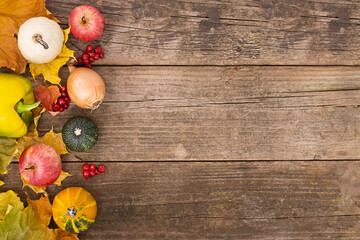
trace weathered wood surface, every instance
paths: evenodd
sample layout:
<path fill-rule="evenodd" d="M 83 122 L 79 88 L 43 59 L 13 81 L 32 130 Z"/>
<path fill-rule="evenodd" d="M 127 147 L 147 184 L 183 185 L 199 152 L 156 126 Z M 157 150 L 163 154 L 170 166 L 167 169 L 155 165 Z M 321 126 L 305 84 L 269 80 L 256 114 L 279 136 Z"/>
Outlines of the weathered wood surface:
<path fill-rule="evenodd" d="M 187 1 L 175 0 L 132 0 L 120 1 L 88 0 L 87 4 L 95 5 L 103 14 L 106 21 L 105 32 L 97 42 L 104 46 L 105 58 L 98 63 L 110 65 L 225 65 L 259 64 L 302 65 L 360 65 L 360 38 L 358 37 L 360 29 L 360 5 L 359 1 L 331 0 L 326 1 L 308 0 L 286 0 L 282 1 L 266 0 L 231 0 L 227 1 L 203 0 L 191 0 Z M 67 24 L 69 14 L 74 7 L 85 2 L 80 0 L 68 1 L 53 1 L 47 0 L 47 6 L 63 24 Z M 84 50 L 86 45 L 71 37 L 69 43 L 74 47 Z"/>
<path fill-rule="evenodd" d="M 360 162 L 261 162 L 213 163 L 106 163 L 108 172 L 86 181 L 81 175 L 81 163 L 64 163 L 64 169 L 75 175 L 66 179 L 61 187 L 53 185 L 48 188 L 51 202 L 57 192 L 68 186 L 83 186 L 93 194 L 99 205 L 96 223 L 86 232 L 79 235 L 80 239 L 303 239 L 359 239 L 360 230 L 359 211 L 360 192 L 359 183 Z M 21 181 L 18 172 L 18 163 L 10 166 L 9 175 L 0 176 L 7 183 L 1 189 L 13 189 L 17 192 L 21 192 Z M 21 196 L 25 200 L 25 193 Z"/>
<path fill-rule="evenodd" d="M 129 67 L 96 67 L 95 70 L 104 78 L 107 88 L 105 101 L 100 108 L 92 112 L 81 109 L 72 104 L 70 109 L 54 118 L 47 113 L 41 118 L 39 128 L 42 132 L 50 130 L 53 125 L 56 131 L 61 131 L 63 125 L 70 117 L 81 114 L 92 117 L 97 123 L 99 128 L 99 140 L 95 147 L 84 153 L 78 153 L 65 157 L 65 161 L 79 161 L 75 156 L 88 160 L 119 161 L 154 161 L 183 160 L 189 161 L 226 160 L 313 160 L 360 159 L 359 141 L 360 137 L 358 129 L 360 96 L 360 67 L 354 67 Z M 64 68 L 61 75 L 65 80 L 69 71 Z"/>
<path fill-rule="evenodd" d="M 62 157 L 64 166 L 73 176 L 66 179 L 61 187 L 53 186 L 48 187 L 51 199 L 63 188 L 71 186 L 83 186 L 93 194 L 100 206 L 96 224 L 84 233 L 80 234 L 80 239 L 360 239 L 359 215 L 360 182 L 359 113 L 360 67 L 337 66 L 333 67 L 278 66 L 268 67 L 263 65 L 360 65 L 360 3 L 356 1 L 334 0 L 323 1 L 307 0 L 245 0 L 241 1 L 189 0 L 132 0 L 118 1 L 90 0 L 85 3 L 96 6 L 104 15 L 106 22 L 104 35 L 91 44 L 103 46 L 105 58 L 96 62 L 99 66 L 93 68 L 104 78 L 107 88 L 106 99 L 100 108 L 91 113 L 72 104 L 69 110 L 53 118 L 46 112 L 40 120 L 39 130 L 42 134 L 53 127 L 58 132 L 69 117 L 81 114 L 92 117 L 99 126 L 99 140 L 93 149 L 84 153 L 73 153 Z M 47 8 L 66 26 L 68 15 L 73 8 L 85 1 L 59 1 L 47 0 Z M 17 162 L 9 166 L 9 174 L 0 176 L 6 183 L 0 190 L 14 189 L 25 200 Z M 82 160 L 106 164 L 107 172 L 86 181 L 82 176 Z M 87 44 L 70 37 L 68 44 L 79 56 Z M 66 80 L 68 73 L 64 67 L 61 71 L 61 78 Z"/>

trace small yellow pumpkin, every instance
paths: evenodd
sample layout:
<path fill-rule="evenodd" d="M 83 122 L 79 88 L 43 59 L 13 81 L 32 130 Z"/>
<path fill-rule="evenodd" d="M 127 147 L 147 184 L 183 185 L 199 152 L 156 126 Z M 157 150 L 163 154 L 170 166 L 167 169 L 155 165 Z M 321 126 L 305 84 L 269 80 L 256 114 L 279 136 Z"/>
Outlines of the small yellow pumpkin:
<path fill-rule="evenodd" d="M 73 233 L 78 233 L 87 229 L 91 224 L 95 222 L 95 218 L 97 213 L 97 205 L 95 200 L 91 194 L 82 187 L 70 187 L 63 190 L 56 195 L 53 202 L 52 211 L 53 216 L 54 220 L 58 227 L 66 231 Z"/>

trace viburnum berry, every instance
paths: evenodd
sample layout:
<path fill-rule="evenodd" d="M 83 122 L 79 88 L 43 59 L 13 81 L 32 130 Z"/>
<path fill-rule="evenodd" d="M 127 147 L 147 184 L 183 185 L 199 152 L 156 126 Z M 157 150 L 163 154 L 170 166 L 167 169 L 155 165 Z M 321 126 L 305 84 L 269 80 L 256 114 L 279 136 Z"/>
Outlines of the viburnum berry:
<path fill-rule="evenodd" d="M 88 170 L 84 170 L 83 173 L 83 177 L 87 179 L 88 179 L 90 175 L 90 171 Z"/>
<path fill-rule="evenodd" d="M 85 65 L 86 65 L 90 63 L 90 60 L 88 59 L 84 59 L 83 62 Z"/>
<path fill-rule="evenodd" d="M 61 106 L 60 105 L 59 112 L 63 112 L 65 110 L 63 106 Z"/>
<path fill-rule="evenodd" d="M 66 85 L 62 85 L 60 89 L 61 92 L 66 92 L 67 90 L 67 86 Z"/>
<path fill-rule="evenodd" d="M 83 59 L 79 57 L 78 59 L 77 57 L 77 63 L 81 65 L 82 63 L 83 65 Z"/>
<path fill-rule="evenodd" d="M 95 170 L 90 170 L 89 173 L 90 171 L 90 175 L 91 177 L 95 176 Z"/>
<path fill-rule="evenodd" d="M 89 58 L 90 62 L 94 62 L 95 61 L 94 57 L 91 57 Z"/>
<path fill-rule="evenodd" d="M 88 52 L 89 57 L 94 57 L 95 55 L 95 53 L 91 51 L 92 52 Z"/>
<path fill-rule="evenodd" d="M 98 60 L 100 57 L 98 53 L 96 53 L 94 57 L 95 60 Z"/>
<path fill-rule="evenodd" d="M 89 169 L 92 170 L 94 170 L 95 172 L 96 166 L 94 164 L 90 164 L 90 165 Z"/>
<path fill-rule="evenodd" d="M 58 98 L 58 104 L 62 106 L 65 104 L 66 104 L 66 102 L 64 98 Z"/>
<path fill-rule="evenodd" d="M 93 50 L 93 46 L 91 45 L 87 45 L 86 48 L 87 53 L 88 52 L 92 52 Z"/>
<path fill-rule="evenodd" d="M 83 164 L 82 169 L 85 170 L 90 170 L 90 165 L 88 164 Z"/>
<path fill-rule="evenodd" d="M 92 64 L 90 62 L 89 64 L 85 64 L 86 67 L 88 68 L 92 68 Z"/>
<path fill-rule="evenodd" d="M 61 92 L 61 97 L 63 98 L 68 97 L 68 96 L 67 92 Z"/>
<path fill-rule="evenodd" d="M 88 53 L 83 53 L 82 55 L 82 59 L 85 60 L 89 58 L 90 57 Z M 85 64 L 85 61 L 84 62 Z"/>
<path fill-rule="evenodd" d="M 95 53 L 101 53 L 102 52 L 102 48 L 99 46 L 95 48 Z"/>
<path fill-rule="evenodd" d="M 70 106 L 66 103 L 63 105 L 64 109 L 68 109 L 69 107 Z"/>
<path fill-rule="evenodd" d="M 98 168 L 99 172 L 102 173 L 106 171 L 106 167 L 104 165 L 100 165 Z"/>
<path fill-rule="evenodd" d="M 55 111 L 59 111 L 60 107 L 60 105 L 56 103 L 55 102 L 52 106 L 52 109 Z"/>
<path fill-rule="evenodd" d="M 95 169 L 95 174 L 98 175 L 100 174 L 100 172 L 98 168 Z"/>
<path fill-rule="evenodd" d="M 99 54 L 100 58 L 104 58 L 104 53 L 102 52 L 100 53 Z"/>
<path fill-rule="evenodd" d="M 69 104 L 71 100 L 70 99 L 69 97 L 65 97 L 64 100 L 65 100 L 67 104 Z"/>

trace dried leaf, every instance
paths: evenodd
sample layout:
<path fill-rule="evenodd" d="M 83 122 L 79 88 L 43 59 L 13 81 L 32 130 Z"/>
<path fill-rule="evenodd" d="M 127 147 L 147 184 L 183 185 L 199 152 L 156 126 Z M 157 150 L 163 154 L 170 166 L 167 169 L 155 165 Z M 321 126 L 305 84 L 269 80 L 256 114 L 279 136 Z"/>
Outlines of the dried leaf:
<path fill-rule="evenodd" d="M 13 158 L 15 153 L 16 145 L 16 140 L 12 138 L 2 137 L 0 137 L 0 173 L 2 174 L 6 174 L 7 172 L 6 167 L 9 165 Z"/>
<path fill-rule="evenodd" d="M 28 184 L 23 178 L 21 175 L 21 179 L 23 183 L 23 189 L 26 185 L 27 186 L 35 192 L 38 193 L 46 193 L 46 186 L 44 187 L 39 187 Z"/>
<path fill-rule="evenodd" d="M 79 240 L 79 239 L 76 234 L 71 233 L 58 228 L 59 229 L 52 229 L 52 230 L 54 233 L 56 237 L 56 240 Z"/>
<path fill-rule="evenodd" d="M 69 153 L 66 148 L 66 146 L 63 141 L 62 137 L 62 133 L 55 133 L 52 128 L 51 130 L 44 135 L 44 136 L 39 139 L 39 142 L 42 142 L 51 146 L 59 153 L 59 155 L 67 154 Z"/>
<path fill-rule="evenodd" d="M 0 239 L 25 239 L 48 240 L 60 240 L 71 239 L 78 240 L 77 235 L 76 234 L 66 233 L 60 229 L 49 229 L 48 226 L 52 216 L 51 205 L 48 197 L 42 197 L 38 200 L 32 200 L 28 199 L 29 206 L 25 208 L 17 194 L 10 190 L 0 194 Z"/>
<path fill-rule="evenodd" d="M 24 180 L 22 176 L 21 175 L 21 179 L 23 183 L 23 189 L 26 185 L 27 186 L 35 192 L 38 193 L 46 193 L 46 186 L 44 187 L 40 187 L 34 186 L 30 184 L 29 184 Z M 68 176 L 70 176 L 72 175 L 67 172 L 63 171 L 61 171 L 60 175 L 56 181 L 52 184 L 55 184 L 59 186 L 61 186 L 61 182 Z"/>
<path fill-rule="evenodd" d="M 36 200 L 32 200 L 28 198 L 27 200 L 29 204 L 30 205 L 31 205 L 34 212 L 38 217 L 39 223 L 43 224 L 47 226 L 49 225 L 52 215 L 52 206 L 48 197 L 41 197 L 40 199 Z"/>
<path fill-rule="evenodd" d="M 36 136 L 31 136 L 34 134 L 30 132 L 30 136 L 28 136 L 29 133 L 19 139 L 17 145 L 15 155 L 15 157 L 19 160 L 22 153 L 27 147 L 36 143 L 44 143 L 51 146 L 61 155 L 69 153 L 66 148 L 66 146 L 63 141 L 62 138 L 62 133 L 55 133 L 52 128 L 50 131 L 46 133 L 43 137 L 39 137 L 36 133 Z"/>
<path fill-rule="evenodd" d="M 36 101 L 41 101 L 42 104 L 45 109 L 49 111 L 53 111 L 52 106 L 57 100 L 61 95 L 60 91 L 58 86 L 54 85 L 47 87 L 49 88 L 44 88 L 46 87 L 40 85 L 39 87 L 38 85 L 37 91 L 35 94 Z"/>
<path fill-rule="evenodd" d="M 63 171 L 61 171 L 59 178 L 52 184 L 54 184 L 58 186 L 61 186 L 61 182 L 68 176 L 70 176 L 72 175 L 67 172 Z"/>
<path fill-rule="evenodd" d="M 20 0 L 16 1 L 12 0 L 1 0 L 0 5 L 0 67 L 5 67 L 9 68 L 18 73 L 21 73 L 25 72 L 26 64 L 26 59 L 22 55 L 18 47 L 16 36 L 18 33 L 19 28 L 24 22 L 30 18 L 34 17 L 38 17 L 42 16 L 57 20 L 45 7 L 45 0 Z"/>
<path fill-rule="evenodd" d="M 62 52 L 52 61 L 48 63 L 42 64 L 29 63 L 29 67 L 30 71 L 35 81 L 35 77 L 40 75 L 41 74 L 42 74 L 45 80 L 50 82 L 53 84 L 59 84 L 61 80 L 58 74 L 60 68 L 65 65 L 69 58 L 73 58 L 75 59 L 74 55 L 74 51 L 69 49 L 65 45 L 68 39 L 68 35 L 70 31 L 70 28 L 64 30 L 64 38 L 65 36 Z"/>

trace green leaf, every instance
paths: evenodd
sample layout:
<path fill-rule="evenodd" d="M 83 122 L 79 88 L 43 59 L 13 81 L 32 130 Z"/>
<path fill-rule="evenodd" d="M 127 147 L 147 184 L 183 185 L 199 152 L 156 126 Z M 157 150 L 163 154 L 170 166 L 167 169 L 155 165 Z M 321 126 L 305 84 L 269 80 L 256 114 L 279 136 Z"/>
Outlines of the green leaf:
<path fill-rule="evenodd" d="M 28 240 L 32 239 L 41 240 L 45 240 L 78 239 L 76 234 L 67 234 L 63 231 L 59 229 L 49 229 L 48 227 L 52 214 L 51 209 L 52 207 L 48 198 L 49 197 L 42 197 L 38 200 L 28 200 L 29 205 L 24 210 L 24 206 L 17 194 L 10 190 L 0 194 L 0 239 Z"/>
<path fill-rule="evenodd" d="M 49 229 L 47 231 L 47 226 L 43 225 L 37 223 L 35 214 L 30 205 L 24 209 L 24 206 L 17 194 L 10 190 L 0 194 L 0 239 L 46 239 Z"/>
<path fill-rule="evenodd" d="M 2 174 L 6 174 L 7 172 L 6 168 L 10 163 L 12 160 L 15 153 L 16 145 L 16 140 L 12 138 L 2 137 L 0 137 L 0 173 Z"/>

